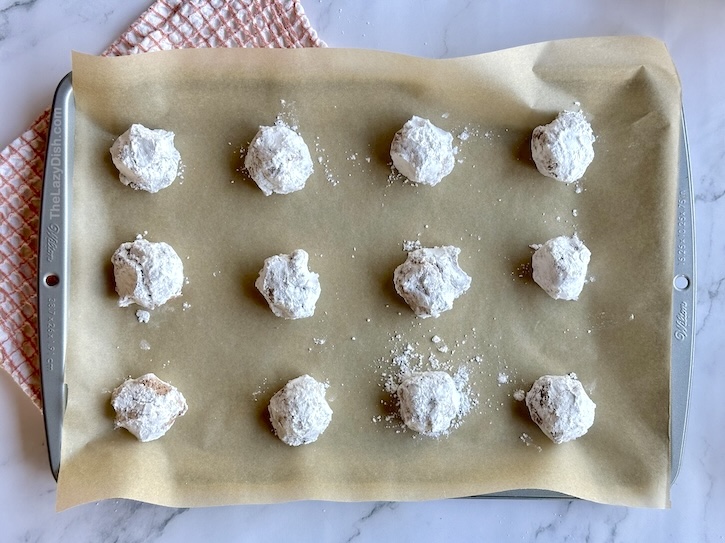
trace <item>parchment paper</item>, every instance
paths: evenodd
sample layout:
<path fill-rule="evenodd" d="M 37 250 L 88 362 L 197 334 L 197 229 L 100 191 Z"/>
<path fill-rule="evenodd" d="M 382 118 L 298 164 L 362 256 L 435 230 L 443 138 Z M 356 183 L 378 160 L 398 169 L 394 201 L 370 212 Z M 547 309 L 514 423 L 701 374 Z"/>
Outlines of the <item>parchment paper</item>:
<path fill-rule="evenodd" d="M 603 38 L 544 43 L 467 58 L 438 61 L 362 50 L 185 50 L 112 58 L 73 56 L 73 80 L 77 110 L 72 230 L 72 280 L 67 378 L 69 392 L 58 493 L 59 509 L 102 498 L 125 497 L 174 507 L 310 499 L 341 500 L 415 500 L 472 495 L 517 488 L 549 489 L 600 502 L 666 508 L 670 481 L 669 413 L 671 298 L 675 193 L 680 123 L 680 86 L 672 62 L 661 42 L 644 38 Z M 390 361 L 409 344 L 429 363 L 431 354 L 447 368 L 468 368 L 474 408 L 448 437 L 428 439 L 403 430 L 383 382 L 396 368 Z M 135 307 L 117 308 L 109 257 L 119 244 L 138 235 L 170 243 L 183 259 L 188 280 L 182 297 L 153 312 L 149 325 L 136 322 Z M 391 287 L 393 269 L 405 259 L 402 241 L 419 239 L 424 246 L 452 244 L 461 248 L 460 264 L 473 278 L 471 289 L 438 319 L 417 320 Z M 244 172 L 240 155 L 260 125 L 271 125 L 278 114 L 297 127 L 312 151 L 316 170 L 303 191 L 265 197 Z M 531 421 L 524 405 L 511 397 L 543 374 L 560 374 L 575 371 L 597 405 L 595 425 L 576 442 L 554 446 Z M 135 122 L 174 131 L 185 167 L 182 179 L 155 195 L 134 191 L 119 182 L 108 151 L 113 140 Z M 144 444 L 114 426 L 109 392 L 128 377 L 153 372 L 181 389 L 190 408 L 163 439 Z M 530 159 L 529 138 L 533 127 L 551 121 L 560 110 L 580 108 L 588 115 L 597 137 L 594 160 L 582 182 L 568 186 L 540 175 Z M 454 172 L 436 187 L 419 187 L 390 178 L 389 145 L 396 130 L 416 114 L 455 134 L 459 151 Z M 272 434 L 265 409 L 271 396 L 289 380 L 305 372 L 328 383 L 333 422 L 316 443 L 292 449 Z M 275 318 L 252 284 L 266 257 L 298 248 L 310 252 L 310 268 L 320 274 L 323 291 L 314 317 L 294 322 Z M 592 251 L 591 278 L 577 303 L 551 300 L 529 277 L 530 244 L 576 231 Z"/>

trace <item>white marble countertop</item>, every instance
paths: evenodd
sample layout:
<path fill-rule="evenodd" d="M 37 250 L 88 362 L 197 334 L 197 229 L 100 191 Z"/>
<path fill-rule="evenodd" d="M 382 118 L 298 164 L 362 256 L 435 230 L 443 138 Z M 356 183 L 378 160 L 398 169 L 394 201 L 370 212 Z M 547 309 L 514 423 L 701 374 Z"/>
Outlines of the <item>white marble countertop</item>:
<path fill-rule="evenodd" d="M 0 374 L 0 539 L 5 542 L 98 541 L 137 542 L 277 540 L 342 541 L 422 540 L 621 541 L 719 541 L 725 532 L 725 405 L 718 389 L 725 380 L 725 365 L 718 359 L 725 347 L 725 288 L 725 208 L 725 56 L 725 3 L 709 0 L 657 0 L 589 2 L 578 0 L 525 1 L 415 0 L 367 0 L 301 0 L 313 27 L 329 45 L 373 48 L 431 57 L 454 57 L 557 38 L 604 35 L 645 34 L 665 40 L 681 74 L 690 141 L 691 165 L 696 195 L 698 284 L 696 353 L 688 428 L 680 475 L 672 487 L 671 510 L 644 510 L 600 505 L 581 501 L 455 500 L 414 503 L 342 503 L 306 502 L 265 506 L 243 506 L 182 510 L 116 500 L 86 505 L 55 514 L 55 484 L 48 468 L 41 415 L 4 372 Z M 0 0 L 0 148 L 10 142 L 49 105 L 57 82 L 70 70 L 70 50 L 99 53 L 146 8 L 150 0 L 98 0 Z"/>

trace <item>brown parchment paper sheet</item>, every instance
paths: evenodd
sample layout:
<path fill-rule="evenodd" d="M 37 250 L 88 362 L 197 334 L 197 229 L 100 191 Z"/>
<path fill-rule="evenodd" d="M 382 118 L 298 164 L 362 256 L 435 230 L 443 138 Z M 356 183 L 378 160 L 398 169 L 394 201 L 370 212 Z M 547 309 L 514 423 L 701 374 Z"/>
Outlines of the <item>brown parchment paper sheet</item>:
<path fill-rule="evenodd" d="M 414 500 L 473 495 L 518 488 L 549 489 L 600 502 L 666 508 L 670 481 L 669 406 L 673 223 L 680 123 L 680 86 L 671 60 L 661 42 L 644 38 L 603 38 L 544 43 L 472 57 L 440 61 L 358 50 L 186 50 L 112 58 L 73 56 L 73 81 L 77 108 L 72 227 L 72 280 L 67 378 L 69 398 L 64 428 L 58 508 L 104 498 L 125 497 L 174 507 L 310 499 L 341 500 Z M 408 343 L 427 361 L 431 353 L 448 368 L 468 367 L 472 397 L 478 404 L 451 435 L 437 440 L 417 437 L 390 417 L 393 404 L 382 385 L 392 360 Z M 148 240 L 169 242 L 183 259 L 188 280 L 181 297 L 153 312 L 149 325 L 136 322 L 135 307 L 118 309 L 109 260 L 116 246 L 146 231 Z M 401 242 L 418 239 L 426 246 L 452 244 L 461 247 L 460 265 L 473 277 L 472 288 L 438 319 L 417 320 L 391 287 L 393 269 L 406 258 Z M 240 153 L 261 125 L 272 124 L 278 114 L 297 126 L 313 154 L 316 170 L 303 191 L 265 197 L 241 169 Z M 597 405 L 595 426 L 582 439 L 555 447 L 534 425 L 513 391 L 528 388 L 539 375 L 576 372 Z M 157 194 L 136 192 L 120 184 L 108 153 L 111 142 L 134 122 L 174 131 L 185 167 L 182 179 Z M 163 439 L 144 444 L 114 426 L 109 392 L 125 379 L 151 371 L 180 388 L 190 408 Z M 530 159 L 529 138 L 533 128 L 580 104 L 596 132 L 595 159 L 581 184 L 568 186 L 541 176 Z M 454 172 L 435 188 L 389 180 L 389 145 L 395 131 L 416 114 L 455 134 L 459 151 Z M 314 317 L 294 322 L 275 318 L 252 285 L 265 257 L 298 248 L 310 252 L 310 268 L 321 275 L 322 294 Z M 326 383 L 334 420 L 316 443 L 293 449 L 272 434 L 265 410 L 270 397 L 289 380 L 305 372 Z M 529 277 L 530 244 L 576 231 L 592 251 L 591 277 L 578 302 L 553 301 Z M 449 349 L 431 342 L 437 334 Z"/>

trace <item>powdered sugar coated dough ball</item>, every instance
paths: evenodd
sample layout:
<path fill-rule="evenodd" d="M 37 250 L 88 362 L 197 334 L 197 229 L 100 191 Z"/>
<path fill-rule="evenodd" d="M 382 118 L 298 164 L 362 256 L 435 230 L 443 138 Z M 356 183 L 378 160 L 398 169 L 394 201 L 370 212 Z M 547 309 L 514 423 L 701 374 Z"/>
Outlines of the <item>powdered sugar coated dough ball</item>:
<path fill-rule="evenodd" d="M 111 260 L 113 265 L 116 290 L 119 296 L 119 306 L 125 307 L 135 303 L 147 309 L 153 309 L 180 295 L 184 281 L 183 263 L 172 247 L 164 242 L 150 242 L 144 239 L 136 239 L 135 241 L 123 243 L 114 253 Z"/>
<path fill-rule="evenodd" d="M 594 156 L 593 144 L 595 140 L 593 132 L 589 123 L 580 111 L 562 111 L 555 120 L 548 124 L 535 128 L 532 134 L 531 143 L 532 157 L 538 170 L 544 175 L 566 183 L 572 183 L 583 177 L 586 170 L 593 160 Z"/>
<path fill-rule="evenodd" d="M 116 139 L 110 150 L 113 162 L 119 171 L 119 178 L 122 183 L 135 189 L 144 190 L 153 194 L 168 186 L 176 179 L 180 164 L 180 154 L 174 145 L 175 133 L 160 129 L 150 129 L 140 124 L 133 124 L 129 129 Z"/>
<path fill-rule="evenodd" d="M 115 422 L 115 428 L 123 427 L 133 434 L 140 442 L 148 442 L 162 437 L 171 427 L 177 418 L 184 415 L 188 408 L 185 398 L 176 388 L 160 379 L 154 373 L 148 373 L 136 379 L 128 379 L 113 391 L 111 401 L 112 406 L 116 413 Z"/>
<path fill-rule="evenodd" d="M 452 378 L 448 373 L 441 371 L 429 371 L 410 376 L 399 385 L 397 392 L 400 414 L 407 427 L 419 433 L 430 436 L 438 436 L 448 431 L 454 419 L 459 415 L 461 406 L 461 397 Z"/>
<path fill-rule="evenodd" d="M 318 274 L 310 271 L 308 267 L 309 254 L 305 251 L 299 248 L 290 254 L 279 254 L 266 259 L 255 283 L 256 287 L 266 300 L 270 308 L 275 315 L 286 319 L 296 319 L 310 317 L 314 314 L 316 304 L 321 292 L 321 288 Z"/>
<path fill-rule="evenodd" d="M 590 261 L 591 252 L 578 237 L 575 233 L 572 237 L 560 236 L 549 240 L 538 247 L 532 257 L 533 278 L 536 283 L 554 299 L 569 300 L 577 300 L 584 286 L 588 265 Z"/>
<path fill-rule="evenodd" d="M 437 184 L 452 171 L 455 163 L 452 143 L 453 139 L 451 134 L 433 125 L 429 120 L 414 116 L 395 134 L 390 152 L 393 163 L 400 173 L 413 182 L 433 186 Z"/>
<path fill-rule="evenodd" d="M 406 261 L 394 270 L 394 283 L 396 291 L 412 309 L 419 318 L 437 317 L 443 312 L 452 309 L 454 300 L 467 291 L 471 283 L 471 278 L 460 267 L 458 263 L 459 248 L 451 246 L 429 248 L 421 248 L 409 252 Z"/>
<path fill-rule="evenodd" d="M 532 419 L 540 428 L 554 443 L 559 444 L 577 439 L 587 433 L 594 421 L 596 405 L 588 396 L 575 374 L 559 376 L 545 375 L 536 380 L 526 396 L 526 403 Z"/>
<path fill-rule="evenodd" d="M 286 194 L 303 189 L 313 170 L 313 165 L 309 150 L 302 137 L 291 129 L 281 124 L 261 127 L 249 146 L 245 159 L 245 166 L 250 175 L 265 195 L 269 196 L 273 193 Z"/>
<path fill-rule="evenodd" d="M 277 436 L 285 443 L 291 446 L 297 446 L 314 442 L 323 433 L 330 423 L 333 413 L 325 398 L 326 386 L 308 375 L 303 375 L 290 381 L 272 397 L 268 408 L 272 425 Z"/>

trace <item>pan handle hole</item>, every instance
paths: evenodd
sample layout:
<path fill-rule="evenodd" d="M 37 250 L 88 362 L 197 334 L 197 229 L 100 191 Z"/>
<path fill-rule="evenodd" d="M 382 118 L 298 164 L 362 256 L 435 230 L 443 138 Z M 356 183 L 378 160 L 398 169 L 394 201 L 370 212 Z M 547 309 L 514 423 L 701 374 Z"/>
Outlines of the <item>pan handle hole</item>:
<path fill-rule="evenodd" d="M 56 274 L 50 274 L 45 277 L 44 281 L 46 285 L 50 287 L 54 287 L 58 285 L 60 282 L 60 277 Z"/>
<path fill-rule="evenodd" d="M 691 282 L 689 277 L 685 275 L 679 274 L 674 277 L 673 285 L 676 290 L 681 291 L 687 290 L 691 286 Z"/>

